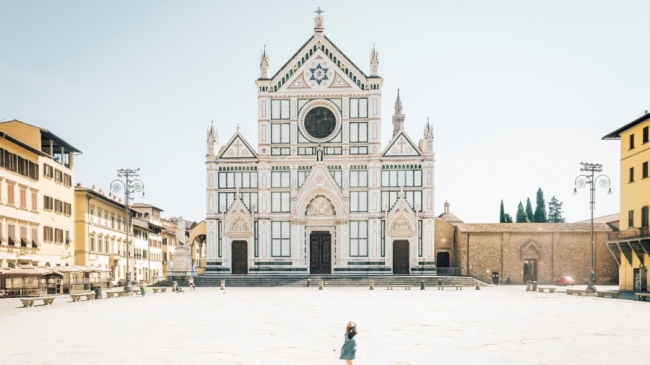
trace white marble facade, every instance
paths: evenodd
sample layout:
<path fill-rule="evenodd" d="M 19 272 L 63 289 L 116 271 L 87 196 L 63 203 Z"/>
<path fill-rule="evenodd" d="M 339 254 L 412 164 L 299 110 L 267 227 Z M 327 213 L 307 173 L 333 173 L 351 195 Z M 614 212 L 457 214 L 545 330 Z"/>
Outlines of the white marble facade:
<path fill-rule="evenodd" d="M 398 90 L 392 124 L 393 136 L 384 148 L 381 142 L 381 99 L 383 80 L 378 74 L 379 56 L 373 46 L 370 59 L 370 76 L 354 65 L 324 34 L 323 15 L 317 12 L 313 37 L 274 75 L 270 75 L 269 55 L 265 48 L 260 58 L 260 78 L 256 80 L 258 92 L 258 147 L 253 149 L 239 129 L 224 145 L 219 145 L 216 126 L 209 126 L 207 138 L 206 173 L 207 246 L 206 275 L 265 275 L 269 274 L 292 275 L 323 274 L 366 275 L 435 274 L 434 251 L 434 160 L 432 127 L 426 121 L 422 138 L 416 143 L 403 131 L 404 116 Z"/>

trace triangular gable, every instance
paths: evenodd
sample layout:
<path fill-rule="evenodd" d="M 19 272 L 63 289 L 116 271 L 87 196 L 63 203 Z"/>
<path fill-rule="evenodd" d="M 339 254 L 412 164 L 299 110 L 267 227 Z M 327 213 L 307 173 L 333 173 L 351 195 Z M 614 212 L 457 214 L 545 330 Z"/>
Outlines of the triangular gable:
<path fill-rule="evenodd" d="M 338 87 L 345 87 L 341 85 L 347 84 L 352 88 L 364 89 L 368 81 L 368 76 L 359 68 L 335 45 L 324 35 L 321 37 L 312 37 L 281 67 L 271 79 L 271 85 L 276 92 L 285 87 L 285 89 L 295 89 L 294 83 L 298 81 L 299 77 L 294 75 L 310 75 L 303 80 L 311 87 L 318 87 L 322 85 L 328 88 L 336 79 L 337 75 L 340 79 L 337 83 Z M 330 80 L 323 85 L 322 78 L 316 77 L 311 81 L 313 73 L 308 69 L 317 67 L 319 63 L 322 68 L 328 68 L 328 72 L 325 76 Z"/>
<path fill-rule="evenodd" d="M 329 87 L 332 88 L 350 88 L 352 87 L 349 83 L 345 81 L 343 77 L 337 73 L 335 73 L 334 79 L 331 83 Z"/>
<path fill-rule="evenodd" d="M 357 85 L 352 78 L 347 75 L 321 50 L 317 50 L 304 64 L 291 70 L 286 77 L 279 80 L 281 86 L 276 92 L 299 90 L 301 92 L 307 89 L 324 89 L 328 88 L 347 89 L 351 91 L 359 91 L 363 89 Z"/>
<path fill-rule="evenodd" d="M 296 206 L 300 215 L 305 214 L 304 210 L 302 210 L 317 193 L 322 194 L 335 204 L 337 213 L 345 211 L 345 206 L 343 203 L 343 198 L 340 188 L 334 180 L 326 165 L 322 162 L 321 162 L 314 165 L 305 181 L 299 190 L 297 202 Z"/>
<path fill-rule="evenodd" d="M 241 134 L 240 134 L 238 130 L 235 134 L 225 146 L 222 153 L 219 156 L 220 159 L 238 158 L 257 158 L 257 154 Z"/>
<path fill-rule="evenodd" d="M 382 157 L 391 157 L 414 156 L 422 156 L 419 150 L 404 131 L 402 131 L 397 134 L 384 150 L 382 153 Z"/>

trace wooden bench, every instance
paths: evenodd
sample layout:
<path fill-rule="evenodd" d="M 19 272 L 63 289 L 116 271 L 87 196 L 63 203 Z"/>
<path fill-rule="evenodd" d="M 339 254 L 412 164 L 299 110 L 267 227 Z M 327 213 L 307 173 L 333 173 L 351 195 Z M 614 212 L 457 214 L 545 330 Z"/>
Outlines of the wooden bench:
<path fill-rule="evenodd" d="M 566 289 L 567 295 L 571 295 L 576 294 L 581 295 L 586 294 L 586 290 L 572 289 Z"/>
<path fill-rule="evenodd" d="M 645 292 L 647 293 L 634 293 L 638 301 L 646 301 L 646 299 L 650 294 L 649 292 Z"/>
<path fill-rule="evenodd" d="M 411 286 L 409 285 L 390 285 L 390 283 L 387 287 L 387 290 L 393 290 L 394 287 L 399 288 L 403 287 L 406 290 L 411 290 Z"/>
<path fill-rule="evenodd" d="M 54 300 L 56 297 L 51 296 L 53 297 L 40 297 L 26 298 L 22 298 L 19 300 L 23 303 L 23 307 L 33 307 L 34 301 L 40 300 L 43 301 L 43 305 L 52 305 Z"/>
<path fill-rule="evenodd" d="M 556 289 L 555 287 L 542 287 L 538 286 L 538 292 L 544 293 L 547 289 L 549 293 L 554 293 Z"/>
<path fill-rule="evenodd" d="M 150 289 L 154 290 L 153 291 L 153 293 L 163 292 L 167 292 L 166 291 L 167 288 L 161 287 L 155 287 Z"/>
<path fill-rule="evenodd" d="M 111 298 L 116 295 L 119 297 L 122 297 L 127 293 L 123 290 L 113 290 L 111 291 L 106 291 L 105 293 L 107 294 L 108 298 Z"/>
<path fill-rule="evenodd" d="M 73 302 L 79 302 L 81 298 L 82 297 L 86 297 L 86 300 L 91 300 L 95 299 L 95 292 L 83 292 L 85 293 L 80 293 L 70 294 L 70 296 Z"/>
<path fill-rule="evenodd" d="M 612 298 L 619 298 L 620 294 L 620 291 L 598 291 L 596 292 L 599 298 L 600 297 L 606 297 L 607 295 L 611 295 Z"/>

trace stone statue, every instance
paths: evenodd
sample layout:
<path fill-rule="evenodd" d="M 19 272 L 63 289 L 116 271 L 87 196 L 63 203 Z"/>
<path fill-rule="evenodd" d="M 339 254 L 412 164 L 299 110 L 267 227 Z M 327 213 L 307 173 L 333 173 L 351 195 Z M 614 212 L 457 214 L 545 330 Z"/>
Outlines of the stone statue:
<path fill-rule="evenodd" d="M 184 245 L 185 243 L 186 225 L 185 221 L 182 217 L 178 217 L 177 219 L 176 236 L 177 241 L 179 245 Z"/>
<path fill-rule="evenodd" d="M 323 196 L 318 196 L 313 199 L 310 203 L 307 208 L 306 215 L 309 216 L 331 216 L 335 215 L 335 211 L 331 203 L 328 199 Z"/>
<path fill-rule="evenodd" d="M 320 10 L 320 6 L 317 11 L 314 12 L 318 14 L 317 15 L 314 19 L 315 23 L 315 29 L 322 29 L 323 27 L 323 16 L 320 14 L 324 12 L 325 11 Z"/>

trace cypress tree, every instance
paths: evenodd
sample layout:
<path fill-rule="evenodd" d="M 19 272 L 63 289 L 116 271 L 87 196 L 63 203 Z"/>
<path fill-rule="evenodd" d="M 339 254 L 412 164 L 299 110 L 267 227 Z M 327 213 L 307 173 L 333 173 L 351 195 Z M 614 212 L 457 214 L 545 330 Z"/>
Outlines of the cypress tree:
<path fill-rule="evenodd" d="M 526 223 L 530 222 L 528 217 L 527 216 L 522 203 L 521 204 L 521 200 L 518 206 L 518 209 L 516 217 L 516 223 Z"/>
<path fill-rule="evenodd" d="M 527 198 L 526 209 L 525 207 L 526 214 L 529 219 L 529 221 L 534 222 L 535 222 L 531 203 L 530 198 Z"/>
<path fill-rule="evenodd" d="M 509 213 L 505 213 L 504 218 L 504 223 L 513 223 L 513 221 L 512 217 Z"/>
<path fill-rule="evenodd" d="M 501 200 L 500 211 L 500 223 L 506 223 L 505 220 L 505 216 L 503 200 Z"/>
<path fill-rule="evenodd" d="M 564 223 L 565 219 L 563 216 L 562 207 L 563 203 L 558 201 L 554 195 L 549 203 L 549 207 L 548 222 L 553 223 Z"/>
<path fill-rule="evenodd" d="M 536 207 L 534 215 L 534 221 L 537 222 L 542 223 L 546 223 L 547 221 L 547 214 L 546 205 L 543 194 L 543 191 L 539 187 L 537 194 Z"/>

